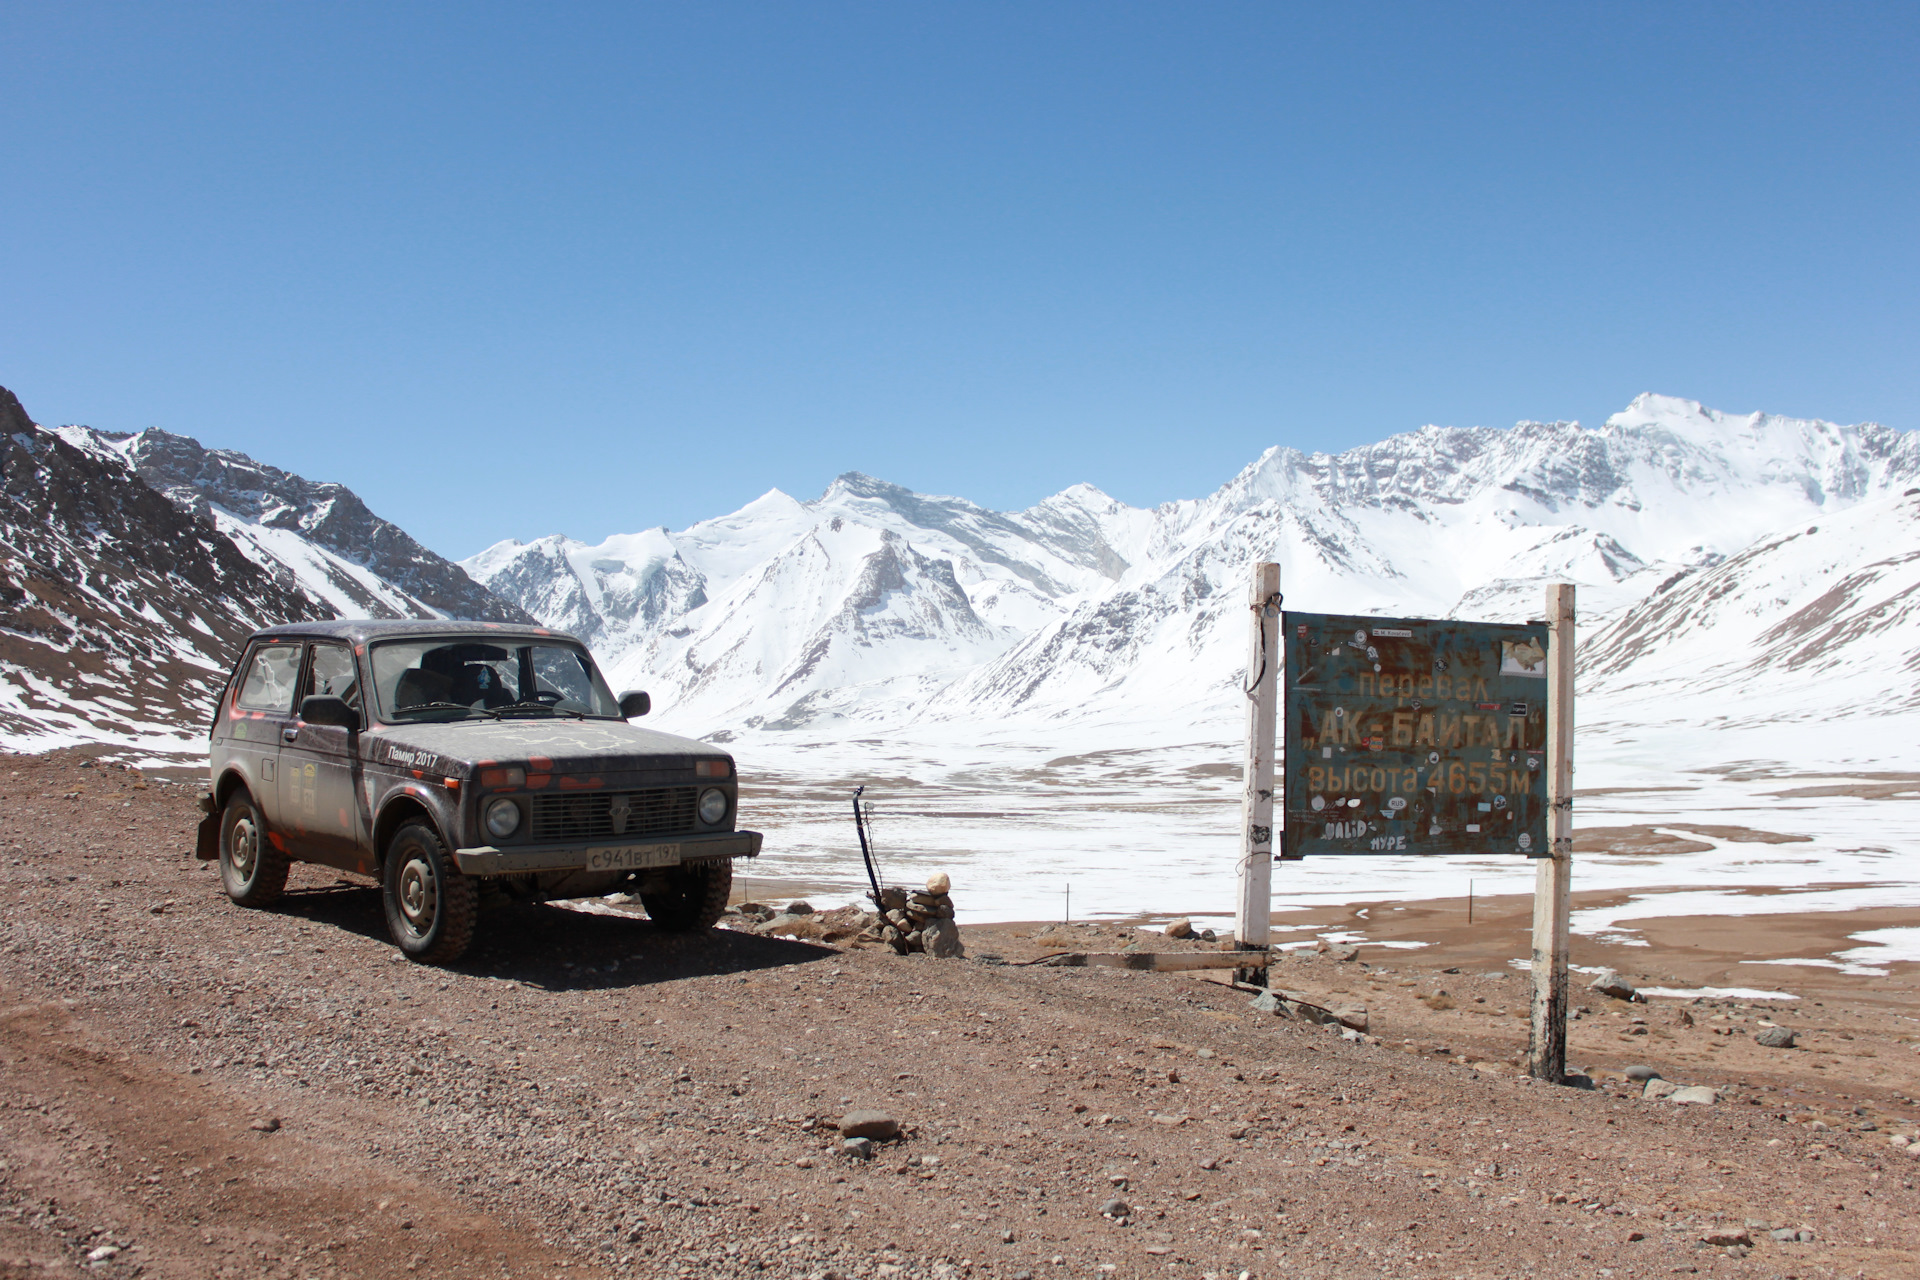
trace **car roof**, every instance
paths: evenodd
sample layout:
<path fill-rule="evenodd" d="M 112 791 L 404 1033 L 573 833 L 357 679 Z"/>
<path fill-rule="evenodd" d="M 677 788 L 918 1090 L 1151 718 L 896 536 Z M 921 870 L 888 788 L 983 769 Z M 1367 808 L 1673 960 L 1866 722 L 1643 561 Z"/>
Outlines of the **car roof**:
<path fill-rule="evenodd" d="M 549 639 L 584 644 L 568 632 L 538 626 L 477 621 L 403 619 L 342 619 L 291 623 L 257 630 L 250 639 L 334 639 L 356 644 L 397 638 L 451 636 L 486 636 L 501 639 Z"/>

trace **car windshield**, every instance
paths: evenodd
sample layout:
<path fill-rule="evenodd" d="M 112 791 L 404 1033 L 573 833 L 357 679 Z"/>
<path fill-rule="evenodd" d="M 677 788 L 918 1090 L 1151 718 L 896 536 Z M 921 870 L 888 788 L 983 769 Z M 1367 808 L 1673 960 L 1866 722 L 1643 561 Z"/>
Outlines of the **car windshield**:
<path fill-rule="evenodd" d="M 378 643 L 372 650 L 375 691 L 383 720 L 571 715 L 620 718 L 619 707 L 587 653 L 575 645 L 533 642 L 516 643 L 493 637 L 439 637 Z"/>

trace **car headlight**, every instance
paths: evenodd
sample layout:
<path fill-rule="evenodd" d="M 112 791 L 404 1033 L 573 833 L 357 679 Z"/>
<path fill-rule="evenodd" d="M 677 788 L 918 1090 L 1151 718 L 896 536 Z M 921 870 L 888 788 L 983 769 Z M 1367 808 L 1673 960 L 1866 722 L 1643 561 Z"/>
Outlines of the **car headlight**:
<path fill-rule="evenodd" d="M 496 798 L 487 805 L 484 820 L 487 831 L 496 839 L 508 837 L 518 828 L 521 819 L 520 808 L 512 799 Z"/>
<path fill-rule="evenodd" d="M 698 812 L 701 822 L 708 825 L 716 825 L 724 819 L 728 810 L 728 798 L 725 792 L 716 788 L 710 788 L 701 793 L 698 804 Z"/>

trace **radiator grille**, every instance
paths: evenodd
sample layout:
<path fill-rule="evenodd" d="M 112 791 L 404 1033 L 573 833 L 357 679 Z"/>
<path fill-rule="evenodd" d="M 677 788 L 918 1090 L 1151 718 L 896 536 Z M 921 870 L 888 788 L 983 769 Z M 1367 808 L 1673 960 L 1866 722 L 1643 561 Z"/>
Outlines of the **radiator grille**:
<path fill-rule="evenodd" d="M 625 792 L 548 795 L 533 796 L 529 837 L 542 841 L 624 836 L 640 838 L 690 832 L 696 827 L 697 787 L 678 787 Z M 624 822 L 616 823 L 615 812 L 624 807 Z"/>

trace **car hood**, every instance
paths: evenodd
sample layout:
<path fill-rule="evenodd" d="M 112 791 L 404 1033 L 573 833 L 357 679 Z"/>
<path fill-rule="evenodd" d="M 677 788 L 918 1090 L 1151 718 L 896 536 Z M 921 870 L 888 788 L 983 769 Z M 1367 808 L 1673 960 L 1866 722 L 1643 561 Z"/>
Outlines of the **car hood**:
<path fill-rule="evenodd" d="M 659 768 L 728 754 L 696 740 L 620 722 L 556 718 L 495 721 L 476 719 L 447 723 L 380 725 L 362 733 L 364 755 L 367 760 L 454 777 L 470 777 L 481 764 L 529 764 L 534 771 L 558 774 L 606 773 Z"/>

